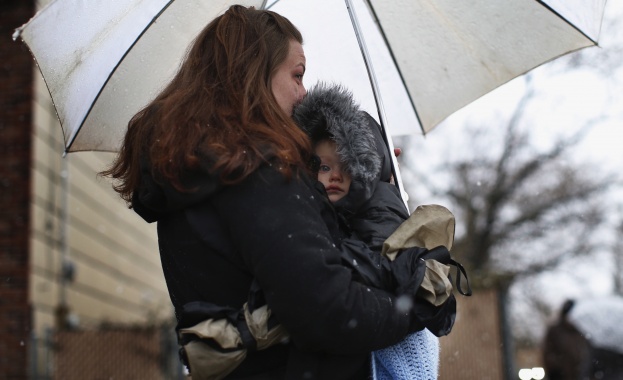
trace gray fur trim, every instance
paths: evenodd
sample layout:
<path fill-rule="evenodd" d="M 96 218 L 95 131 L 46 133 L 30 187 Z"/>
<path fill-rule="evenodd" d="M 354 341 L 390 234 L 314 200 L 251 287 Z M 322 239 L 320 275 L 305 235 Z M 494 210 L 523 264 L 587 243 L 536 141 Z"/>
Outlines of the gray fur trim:
<path fill-rule="evenodd" d="M 346 171 L 352 176 L 353 180 L 357 180 L 367 183 L 374 181 L 379 173 L 381 165 L 381 159 L 376 147 L 375 136 L 370 129 L 363 112 L 355 101 L 351 92 L 341 85 L 330 85 L 320 82 L 308 91 L 308 93 L 300 105 L 295 108 L 294 117 L 299 126 L 311 136 L 313 144 L 328 131 L 337 146 L 337 152 L 340 157 Z"/>

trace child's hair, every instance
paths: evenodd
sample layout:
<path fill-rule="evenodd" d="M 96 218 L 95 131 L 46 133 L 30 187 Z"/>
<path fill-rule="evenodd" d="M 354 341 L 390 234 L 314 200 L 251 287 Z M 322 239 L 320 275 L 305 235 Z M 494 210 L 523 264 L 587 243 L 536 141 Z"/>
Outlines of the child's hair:
<path fill-rule="evenodd" d="M 335 147 L 336 153 L 342 164 L 343 162 L 342 155 L 340 155 L 339 148 L 337 143 L 331 134 L 327 132 L 327 133 L 320 135 L 316 138 L 312 138 L 312 147 L 315 152 L 318 146 L 323 143 L 330 143 Z M 346 165 L 342 166 L 342 171 L 352 177 L 352 173 L 350 171 L 350 167 Z"/>
<path fill-rule="evenodd" d="M 353 179 L 367 183 L 373 181 L 378 177 L 382 164 L 382 160 L 378 151 L 375 134 L 372 130 L 375 126 L 369 124 L 371 119 L 359 106 L 354 100 L 351 92 L 341 85 L 329 85 L 321 82 L 310 89 L 301 104 L 295 108 L 294 115 L 295 120 L 300 127 L 309 134 L 314 150 L 319 141 L 328 140 L 335 142 L 338 155 L 343 164 L 343 170 L 350 174 Z"/>

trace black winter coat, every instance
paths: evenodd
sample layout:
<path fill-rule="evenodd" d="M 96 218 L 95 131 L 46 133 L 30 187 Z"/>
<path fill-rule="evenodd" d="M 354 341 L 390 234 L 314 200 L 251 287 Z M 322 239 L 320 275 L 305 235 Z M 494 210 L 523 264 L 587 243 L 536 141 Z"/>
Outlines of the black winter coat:
<path fill-rule="evenodd" d="M 179 315 L 184 304 L 198 300 L 240 309 L 247 298 L 252 279 L 256 278 L 270 307 L 291 335 L 291 342 L 262 351 L 250 352 L 246 360 L 227 378 L 246 379 L 312 378 L 323 379 L 365 379 L 369 373 L 367 361 L 371 351 L 394 344 L 411 332 L 421 328 L 412 313 L 398 312 L 394 307 L 396 299 L 392 294 L 356 282 L 351 271 L 342 264 L 339 250 L 340 236 L 336 216 L 330 203 L 316 186 L 317 181 L 302 173 L 288 181 L 270 165 L 265 165 L 236 186 L 223 186 L 213 177 L 203 171 L 187 176 L 186 183 L 196 190 L 190 193 L 181 193 L 165 185 L 159 185 L 144 170 L 142 188 L 135 194 L 133 205 L 136 212 L 149 222 L 157 221 L 160 252 L 164 274 L 180 327 L 186 327 Z"/>

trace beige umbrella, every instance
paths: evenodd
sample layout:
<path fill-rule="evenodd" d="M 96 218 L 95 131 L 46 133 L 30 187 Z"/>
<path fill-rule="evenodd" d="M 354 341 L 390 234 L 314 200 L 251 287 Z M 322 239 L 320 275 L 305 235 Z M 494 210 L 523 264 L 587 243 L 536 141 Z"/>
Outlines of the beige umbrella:
<path fill-rule="evenodd" d="M 150 101 L 175 73 L 182 58 L 192 40 L 207 23 L 234 3 L 261 8 L 264 0 L 239 0 L 235 2 L 224 0 L 122 0 L 112 2 L 105 0 L 57 0 L 51 2 L 15 33 L 14 38 L 20 38 L 28 45 L 45 80 L 62 127 L 67 151 L 117 151 L 121 143 L 131 117 Z"/>
<path fill-rule="evenodd" d="M 14 34 L 28 45 L 47 84 L 64 132 L 67 151 L 117 151 L 130 118 L 153 98 L 174 73 L 190 41 L 207 22 L 234 3 L 261 8 L 265 6 L 263 0 L 132 0 L 106 1 L 54 0 Z M 495 88 L 543 63 L 565 54 L 597 43 L 605 0 L 469 0 L 355 0 L 362 3 L 377 22 L 377 30 L 368 31 L 359 29 L 356 14 L 352 13 L 352 21 L 369 64 L 364 40 L 372 33 L 380 33 L 404 84 L 424 132 L 428 131 L 452 113 Z M 323 11 L 318 0 L 281 0 L 272 8 L 298 25 L 308 19 L 313 9 Z M 305 33 L 306 41 L 315 38 L 315 32 L 345 26 L 326 24 L 321 16 L 313 20 L 316 29 Z M 384 126 L 381 96 L 375 82 L 375 70 L 369 65 L 368 69 Z M 341 63 L 333 61 L 331 69 L 337 69 Z M 352 11 L 352 0 L 346 0 L 346 6 Z M 325 47 L 336 42 L 327 39 Z M 336 6 L 338 0 L 327 2 Z"/>

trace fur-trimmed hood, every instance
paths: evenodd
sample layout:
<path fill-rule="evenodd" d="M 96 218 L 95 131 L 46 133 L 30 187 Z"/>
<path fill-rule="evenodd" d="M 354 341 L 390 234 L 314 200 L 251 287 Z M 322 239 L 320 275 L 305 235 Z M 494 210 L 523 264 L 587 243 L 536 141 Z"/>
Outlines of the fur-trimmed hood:
<path fill-rule="evenodd" d="M 378 123 L 356 103 L 351 92 L 341 85 L 329 85 L 321 82 L 310 89 L 301 104 L 294 109 L 294 118 L 298 125 L 309 134 L 313 143 L 329 138 L 336 142 L 337 152 L 341 159 L 343 169 L 351 175 L 352 179 L 349 195 L 336 202 L 336 206 L 344 207 L 351 211 L 355 211 L 361 204 L 371 196 L 379 180 L 388 181 L 391 174 L 391 160 Z"/>

